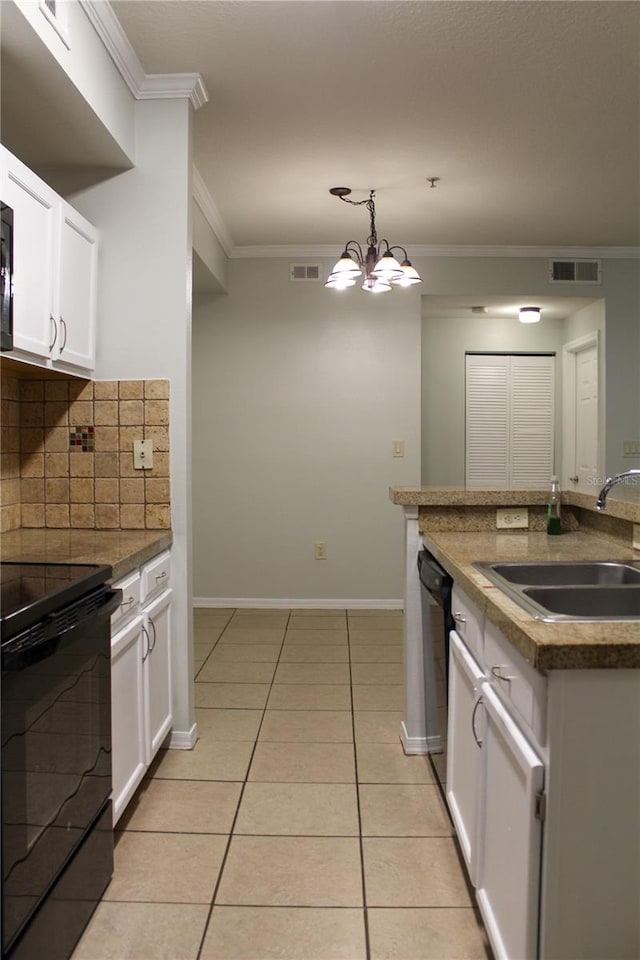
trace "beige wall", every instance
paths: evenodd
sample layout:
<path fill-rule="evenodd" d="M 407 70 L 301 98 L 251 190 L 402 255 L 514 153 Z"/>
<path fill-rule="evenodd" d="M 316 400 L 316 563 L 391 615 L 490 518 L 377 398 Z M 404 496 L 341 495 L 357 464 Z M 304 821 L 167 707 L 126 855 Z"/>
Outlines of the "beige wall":
<path fill-rule="evenodd" d="M 388 499 L 388 486 L 419 483 L 420 443 L 420 336 L 419 295 L 413 290 L 400 290 L 375 298 L 356 288 L 338 294 L 319 283 L 289 282 L 289 260 L 231 260 L 228 271 L 229 295 L 199 298 L 194 305 L 193 389 L 194 595 L 201 598 L 336 599 L 400 600 L 403 595 L 403 515 Z M 392 458 L 392 440 L 405 440 L 405 458 Z M 315 541 L 327 544 L 327 560 L 314 560 Z"/>

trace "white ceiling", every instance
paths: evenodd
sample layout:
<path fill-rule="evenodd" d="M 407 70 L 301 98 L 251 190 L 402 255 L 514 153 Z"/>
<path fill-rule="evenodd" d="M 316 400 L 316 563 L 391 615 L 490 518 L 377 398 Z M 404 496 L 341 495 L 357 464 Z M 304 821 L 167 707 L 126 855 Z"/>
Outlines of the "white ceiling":
<path fill-rule="evenodd" d="M 520 308 L 527 305 L 540 307 L 543 321 L 561 321 L 595 301 L 589 298 L 567 297 L 534 297 L 531 303 L 525 298 L 498 296 L 474 298 L 467 296 L 441 296 L 425 294 L 422 298 L 422 317 L 449 320 L 469 318 L 476 316 L 479 323 L 484 319 L 516 319 Z M 484 307 L 484 313 L 475 313 L 472 307 Z"/>
<path fill-rule="evenodd" d="M 112 0 L 113 7 L 146 73 L 200 72 L 208 90 L 210 101 L 194 114 L 194 160 L 235 246 L 333 244 L 368 237 L 368 214 L 329 196 L 333 185 L 352 186 L 354 199 L 363 199 L 375 187 L 378 234 L 393 243 L 412 245 L 636 246 L 640 244 L 640 3 L 628 2 L 409 0 Z M 425 182 L 430 175 L 442 178 L 435 190 Z"/>

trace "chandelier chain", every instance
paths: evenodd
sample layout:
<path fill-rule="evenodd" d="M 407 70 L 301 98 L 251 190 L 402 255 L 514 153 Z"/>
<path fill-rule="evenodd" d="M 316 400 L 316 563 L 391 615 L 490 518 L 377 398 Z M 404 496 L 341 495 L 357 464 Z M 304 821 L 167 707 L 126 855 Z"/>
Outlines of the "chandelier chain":
<path fill-rule="evenodd" d="M 352 200 L 345 196 L 340 195 L 339 199 L 349 204 L 358 206 L 362 205 L 366 205 L 370 216 L 370 235 L 368 239 L 368 246 L 377 246 L 377 234 L 375 222 L 375 205 L 374 201 L 375 191 L 371 189 L 369 198 L 359 201 Z"/>

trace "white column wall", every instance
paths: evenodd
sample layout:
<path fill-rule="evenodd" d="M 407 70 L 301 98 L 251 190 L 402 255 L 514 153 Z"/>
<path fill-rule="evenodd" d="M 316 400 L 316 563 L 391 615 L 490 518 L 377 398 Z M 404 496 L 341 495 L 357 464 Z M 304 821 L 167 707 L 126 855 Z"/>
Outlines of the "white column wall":
<path fill-rule="evenodd" d="M 96 379 L 170 379 L 170 412 L 173 602 L 172 606 L 175 733 L 190 731 L 194 717 L 193 698 L 191 537 L 191 107 L 188 100 L 148 100 L 135 104 L 136 167 L 73 197 L 72 202 L 98 228 L 100 235 L 97 360 Z"/>

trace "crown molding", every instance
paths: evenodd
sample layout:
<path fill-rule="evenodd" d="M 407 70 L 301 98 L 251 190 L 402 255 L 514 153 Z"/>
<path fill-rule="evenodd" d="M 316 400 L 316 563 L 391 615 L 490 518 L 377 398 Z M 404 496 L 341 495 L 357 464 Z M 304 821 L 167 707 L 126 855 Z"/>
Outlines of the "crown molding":
<path fill-rule="evenodd" d="M 594 259 L 640 259 L 640 247 L 626 246 L 614 247 L 571 247 L 471 245 L 409 245 L 408 250 L 411 258 L 457 257 L 515 258 L 541 258 Z M 303 259 L 324 258 L 334 258 L 339 254 L 340 242 L 333 245 L 286 245 L 234 246 L 229 255 L 231 259 L 286 258 L 298 257 Z"/>
<path fill-rule="evenodd" d="M 182 74 L 146 74 L 142 84 L 136 95 L 136 99 L 175 99 L 188 98 L 196 110 L 208 101 L 208 93 L 200 74 L 194 73 L 184 73 Z"/>
<path fill-rule="evenodd" d="M 231 257 L 232 253 L 235 248 L 231 237 L 219 211 L 208 190 L 200 173 L 194 164 L 192 168 L 192 192 L 193 198 L 201 210 L 213 232 L 223 249 L 227 257 Z"/>
<path fill-rule="evenodd" d="M 165 74 L 146 74 L 138 58 L 108 0 L 79 0 L 86 15 L 102 42 L 135 99 L 175 99 L 188 98 L 196 110 L 208 101 L 208 94 L 201 75 L 193 73 Z"/>

